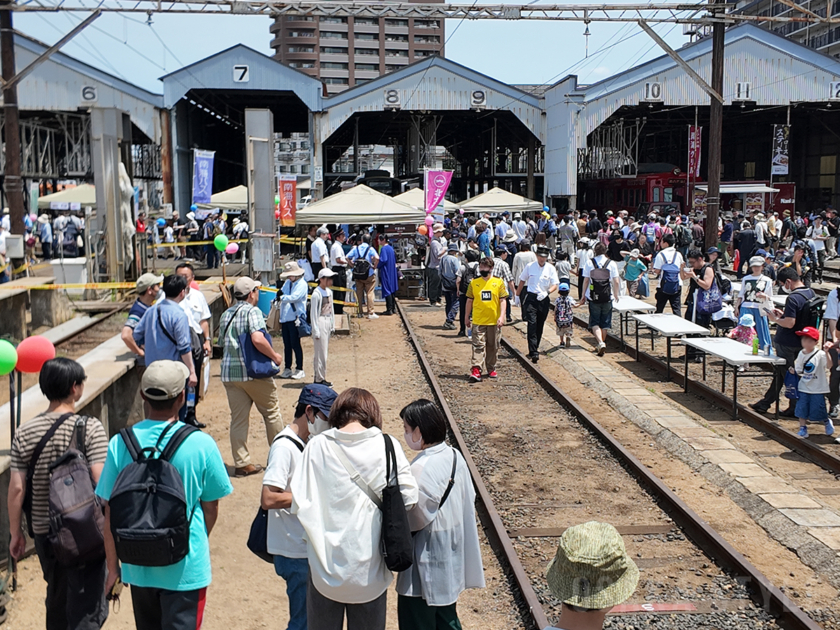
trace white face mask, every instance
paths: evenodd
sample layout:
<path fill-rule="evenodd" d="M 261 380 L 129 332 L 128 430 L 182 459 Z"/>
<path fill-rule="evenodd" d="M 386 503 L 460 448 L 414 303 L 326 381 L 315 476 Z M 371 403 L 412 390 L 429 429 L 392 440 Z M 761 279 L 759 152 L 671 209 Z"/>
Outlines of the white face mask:
<path fill-rule="evenodd" d="M 422 438 L 415 440 L 414 435 L 414 431 L 406 432 L 404 435 L 407 445 L 414 451 L 421 451 L 423 446 Z"/>
<path fill-rule="evenodd" d="M 328 420 L 323 419 L 317 412 L 314 417 L 314 423 L 309 421 L 309 427 L 311 436 L 317 435 L 329 429 L 330 427 Z"/>

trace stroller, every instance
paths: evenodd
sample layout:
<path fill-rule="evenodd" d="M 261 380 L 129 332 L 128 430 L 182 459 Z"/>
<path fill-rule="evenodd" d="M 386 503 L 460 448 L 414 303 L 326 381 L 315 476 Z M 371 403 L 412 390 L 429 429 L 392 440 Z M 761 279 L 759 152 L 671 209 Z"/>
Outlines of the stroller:
<path fill-rule="evenodd" d="M 735 328 L 738 324 L 734 309 L 730 304 L 724 304 L 722 308 L 712 315 L 712 322 L 713 336 L 717 337 L 722 336 L 726 336 L 731 330 Z"/>

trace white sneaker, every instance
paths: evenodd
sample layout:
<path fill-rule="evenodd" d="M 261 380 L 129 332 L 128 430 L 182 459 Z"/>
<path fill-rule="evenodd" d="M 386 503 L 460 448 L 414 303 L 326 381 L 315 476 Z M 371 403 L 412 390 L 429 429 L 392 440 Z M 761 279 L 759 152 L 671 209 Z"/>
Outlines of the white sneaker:
<path fill-rule="evenodd" d="M 373 313 L 367 316 L 369 317 L 367 318 L 372 319 L 378 319 L 379 317 L 377 314 Z"/>
<path fill-rule="evenodd" d="M 292 377 L 292 370 L 288 368 L 286 368 L 279 376 L 280 378 L 287 379 Z"/>
<path fill-rule="evenodd" d="M 291 378 L 297 380 L 301 379 L 305 377 L 305 374 L 303 370 L 299 370 L 297 371 L 296 371 L 291 374 Z"/>

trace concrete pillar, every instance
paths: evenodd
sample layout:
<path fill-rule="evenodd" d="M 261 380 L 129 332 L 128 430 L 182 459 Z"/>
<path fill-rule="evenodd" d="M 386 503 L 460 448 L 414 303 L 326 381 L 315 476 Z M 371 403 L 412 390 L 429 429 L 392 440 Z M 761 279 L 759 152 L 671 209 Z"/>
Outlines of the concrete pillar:
<path fill-rule="evenodd" d="M 36 329 L 43 326 L 55 327 L 74 318 L 74 312 L 69 299 L 63 291 L 51 290 L 34 290 L 30 292 L 31 312 L 31 328 Z"/>
<path fill-rule="evenodd" d="M 248 172 L 249 207 L 249 216 L 253 230 L 265 234 L 274 234 L 276 222 L 274 214 L 274 199 L 277 188 L 274 166 L 273 115 L 270 109 L 257 109 L 245 108 L 245 124 L 246 160 Z M 265 284 L 273 281 L 268 272 L 262 271 L 261 281 Z"/>
<path fill-rule="evenodd" d="M 125 277 L 125 270 L 120 213 L 120 184 L 119 180 L 120 146 L 123 130 L 123 112 L 115 108 L 91 108 L 91 147 L 96 193 L 96 217 L 94 234 L 104 234 L 106 242 L 105 252 L 108 277 L 111 281 L 122 282 Z"/>

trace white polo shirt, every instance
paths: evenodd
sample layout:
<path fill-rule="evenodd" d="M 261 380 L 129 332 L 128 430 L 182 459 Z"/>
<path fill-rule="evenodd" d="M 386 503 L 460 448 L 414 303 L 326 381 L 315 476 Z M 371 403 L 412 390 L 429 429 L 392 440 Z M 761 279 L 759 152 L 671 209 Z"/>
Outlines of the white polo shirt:
<path fill-rule="evenodd" d="M 518 280 L 527 284 L 527 291 L 536 294 L 541 291 L 547 293 L 550 286 L 558 284 L 559 280 L 555 267 L 546 262 L 544 266 L 540 267 L 539 262 L 535 261 L 527 265 L 520 276 Z"/>
<path fill-rule="evenodd" d="M 340 242 L 336 241 L 332 246 L 330 250 L 330 266 L 333 267 L 340 266 L 345 267 L 347 266 L 346 255 L 343 248 L 342 244 Z M 339 263 L 338 260 L 339 258 L 345 261 L 344 263 Z"/>
<path fill-rule="evenodd" d="M 319 263 L 322 261 L 322 257 L 328 256 L 327 246 L 324 240 L 320 237 L 316 238 L 311 247 L 311 261 Z"/>

